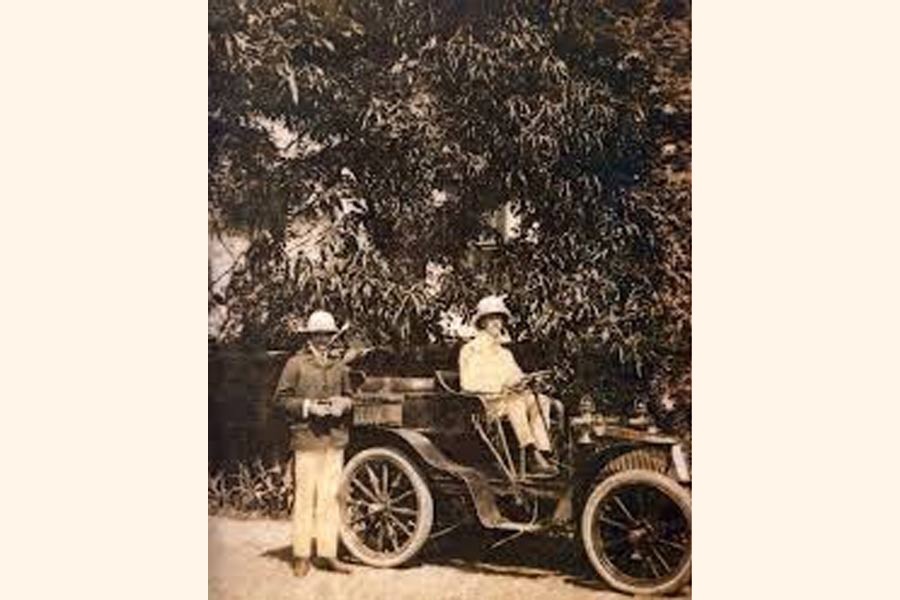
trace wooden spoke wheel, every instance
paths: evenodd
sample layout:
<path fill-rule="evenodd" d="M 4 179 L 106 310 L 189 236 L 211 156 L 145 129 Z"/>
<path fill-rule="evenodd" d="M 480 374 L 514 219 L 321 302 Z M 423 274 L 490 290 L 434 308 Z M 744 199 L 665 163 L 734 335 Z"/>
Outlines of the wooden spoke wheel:
<path fill-rule="evenodd" d="M 671 593 L 681 588 L 690 579 L 691 557 L 691 510 L 689 493 L 675 481 L 659 473 L 647 470 L 630 470 L 615 474 L 600 482 L 589 495 L 581 518 L 581 535 L 588 558 L 599 575 L 615 589 L 629 593 L 650 595 Z"/>
<path fill-rule="evenodd" d="M 392 567 L 405 563 L 416 555 L 427 540 L 432 527 L 434 515 L 433 500 L 426 481 L 413 462 L 401 452 L 392 448 L 377 447 L 367 449 L 353 456 L 344 468 L 341 487 L 342 515 L 341 541 L 351 554 L 365 564 L 377 567 Z"/>

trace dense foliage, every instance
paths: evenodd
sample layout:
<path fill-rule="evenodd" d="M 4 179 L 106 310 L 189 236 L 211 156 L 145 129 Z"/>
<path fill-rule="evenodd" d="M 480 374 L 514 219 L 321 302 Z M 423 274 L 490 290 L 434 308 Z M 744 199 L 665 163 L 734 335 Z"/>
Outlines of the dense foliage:
<path fill-rule="evenodd" d="M 402 346 L 437 340 L 442 310 L 470 313 L 480 295 L 507 292 L 519 335 L 543 346 L 563 396 L 570 398 L 585 390 L 597 390 L 612 406 L 626 406 L 634 397 L 689 387 L 691 335 L 690 92 L 690 6 L 686 1 L 472 0 L 211 0 L 209 20 L 209 203 L 211 233 L 242 232 L 251 242 L 224 295 L 210 295 L 210 302 L 227 304 L 229 317 L 222 339 L 255 346 L 286 346 L 290 321 L 322 304 L 357 327 L 372 343 Z M 483 217 L 510 200 L 518 207 L 524 236 L 498 241 L 491 250 L 473 251 L 473 243 L 492 233 Z M 307 230 L 296 224 L 326 223 L 314 257 L 287 251 Z"/>

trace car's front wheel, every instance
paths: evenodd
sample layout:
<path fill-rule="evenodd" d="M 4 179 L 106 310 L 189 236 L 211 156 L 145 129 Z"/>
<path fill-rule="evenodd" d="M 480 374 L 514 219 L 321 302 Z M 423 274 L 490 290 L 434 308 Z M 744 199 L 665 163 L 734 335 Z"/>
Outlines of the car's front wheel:
<path fill-rule="evenodd" d="M 352 457 L 344 468 L 341 487 L 342 511 L 341 541 L 351 554 L 365 564 L 377 567 L 393 567 L 407 562 L 417 554 L 428 539 L 434 519 L 433 499 L 425 479 L 415 464 L 402 451 L 386 447 L 373 447 L 362 451 Z"/>
<path fill-rule="evenodd" d="M 650 595 L 671 593 L 680 589 L 690 579 L 691 561 L 691 502 L 689 493 L 675 481 L 660 473 L 648 470 L 635 469 L 616 473 L 601 481 L 588 496 L 582 515 L 580 533 L 588 558 L 599 575 L 615 589 L 629 593 Z"/>

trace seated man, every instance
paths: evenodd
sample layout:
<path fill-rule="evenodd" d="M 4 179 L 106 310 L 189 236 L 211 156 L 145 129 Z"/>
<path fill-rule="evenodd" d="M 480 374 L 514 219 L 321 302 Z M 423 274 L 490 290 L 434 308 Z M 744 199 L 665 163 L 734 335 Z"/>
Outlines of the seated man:
<path fill-rule="evenodd" d="M 511 316 L 501 297 L 487 296 L 478 303 L 474 324 L 478 330 L 475 337 L 461 348 L 459 359 L 460 386 L 463 391 L 477 394 L 485 398 L 489 417 L 505 417 L 509 419 L 519 444 L 525 451 L 529 471 L 539 475 L 551 475 L 556 471 L 542 453 L 550 454 L 551 450 L 547 429 L 547 422 L 551 400 L 529 391 L 523 380 L 524 375 L 512 354 L 503 344 L 510 342 L 503 321 Z"/>

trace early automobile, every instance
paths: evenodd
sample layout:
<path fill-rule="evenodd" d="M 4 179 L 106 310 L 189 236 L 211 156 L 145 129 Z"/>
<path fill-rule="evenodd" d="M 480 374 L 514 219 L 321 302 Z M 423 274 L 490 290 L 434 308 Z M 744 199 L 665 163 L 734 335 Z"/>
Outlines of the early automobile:
<path fill-rule="evenodd" d="M 436 371 L 433 377 L 371 377 L 357 372 L 353 431 L 342 483 L 342 543 L 357 561 L 376 567 L 394 567 L 412 560 L 431 536 L 438 535 L 437 509 L 456 507 L 485 528 L 516 533 L 558 530 L 574 532 L 595 572 L 614 589 L 635 594 L 663 594 L 679 590 L 691 577 L 691 532 L 690 457 L 678 439 L 625 421 L 611 419 L 596 412 L 595 402 L 585 396 L 571 415 L 558 402 L 548 423 L 559 464 L 559 474 L 548 478 L 529 474 L 523 455 L 503 421 L 489 419 L 481 397 L 460 392 L 456 372 Z"/>

